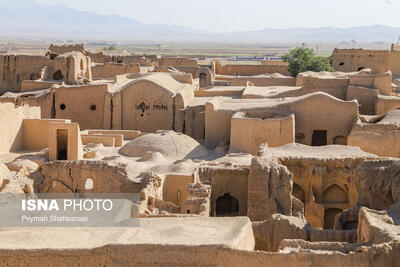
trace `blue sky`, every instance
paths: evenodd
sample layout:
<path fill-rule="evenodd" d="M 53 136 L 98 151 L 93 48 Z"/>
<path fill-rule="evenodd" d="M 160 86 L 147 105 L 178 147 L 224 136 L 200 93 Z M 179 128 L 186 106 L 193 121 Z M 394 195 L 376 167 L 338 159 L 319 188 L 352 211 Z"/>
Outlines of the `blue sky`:
<path fill-rule="evenodd" d="M 308 28 L 328 26 L 337 27 L 368 26 L 378 24 L 395 27 L 400 27 L 400 0 L 195 0 L 61 0 L 34 0 L 39 3 L 49 5 L 57 3 L 80 10 L 106 14 L 116 14 L 134 19 L 143 23 L 150 24 L 156 23 L 172 25 L 180 25 L 202 30 L 219 31 L 240 31 L 257 30 L 265 28 L 283 28 L 304 27 Z"/>

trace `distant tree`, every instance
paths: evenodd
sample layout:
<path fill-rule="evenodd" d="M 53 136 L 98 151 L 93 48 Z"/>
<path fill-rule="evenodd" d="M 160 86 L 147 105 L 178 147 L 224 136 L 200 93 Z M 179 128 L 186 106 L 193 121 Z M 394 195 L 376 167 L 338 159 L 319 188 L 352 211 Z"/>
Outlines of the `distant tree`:
<path fill-rule="evenodd" d="M 111 46 L 105 47 L 104 46 L 103 51 L 114 51 L 118 49 L 114 46 L 112 44 Z"/>
<path fill-rule="evenodd" d="M 289 71 L 293 77 L 296 77 L 298 73 L 309 71 L 321 72 L 322 71 L 334 71 L 333 67 L 332 67 L 329 59 L 324 57 L 317 56 L 313 49 L 307 48 L 304 43 L 301 47 L 297 47 L 289 52 L 283 56 L 283 60 L 289 63 Z"/>

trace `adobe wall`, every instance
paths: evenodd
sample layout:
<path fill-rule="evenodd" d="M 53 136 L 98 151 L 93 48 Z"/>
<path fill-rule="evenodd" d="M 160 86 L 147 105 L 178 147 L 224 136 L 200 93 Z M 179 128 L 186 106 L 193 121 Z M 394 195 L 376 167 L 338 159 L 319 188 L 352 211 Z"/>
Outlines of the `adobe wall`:
<path fill-rule="evenodd" d="M 0 153 L 7 153 L 11 151 L 16 151 L 24 149 L 24 128 L 23 119 L 40 119 L 40 108 L 36 107 L 32 107 L 26 106 L 16 107 L 11 103 L 0 103 Z"/>
<path fill-rule="evenodd" d="M 254 84 L 254 86 L 296 86 L 296 78 L 292 77 L 284 78 L 271 78 L 267 77 L 263 78 L 255 77 L 248 76 L 250 77 L 236 77 L 232 78 L 231 82 L 231 86 L 246 86 L 248 81 Z"/>
<path fill-rule="evenodd" d="M 359 110 L 360 114 L 367 115 L 375 115 L 375 109 L 376 103 L 378 99 L 379 91 L 375 89 L 363 87 L 361 86 L 349 86 L 347 90 L 346 100 L 351 100 L 356 99 L 359 104 Z"/>
<path fill-rule="evenodd" d="M 233 115 L 231 122 L 230 152 L 241 152 L 250 153 L 254 155 L 258 154 L 260 144 L 267 143 L 268 147 L 278 147 L 286 144 L 295 142 L 295 118 L 294 114 L 275 114 L 271 114 L 271 116 L 263 118 L 252 117 L 251 113 L 238 112 Z"/>
<path fill-rule="evenodd" d="M 293 204 L 292 201 L 292 190 L 293 176 L 286 167 L 272 160 L 259 157 L 253 157 L 251 163 L 250 171 L 248 177 L 248 200 L 247 215 L 251 221 L 262 221 L 268 219 L 270 219 L 273 214 L 278 213 L 286 215 L 292 215 Z"/>
<path fill-rule="evenodd" d="M 239 210 L 237 216 L 247 216 L 248 196 L 248 181 L 249 169 L 245 167 L 237 168 L 239 167 L 230 167 L 220 168 L 216 167 L 211 169 L 211 200 L 211 206 L 210 215 L 215 217 L 216 211 L 216 203 L 219 197 L 223 197 L 226 193 L 238 200 Z"/>
<path fill-rule="evenodd" d="M 117 166 L 112 166 L 103 161 L 74 161 L 70 162 L 66 161 L 55 161 L 44 164 L 42 167 L 43 182 L 38 189 L 38 193 L 52 193 L 61 192 L 65 193 L 76 192 L 87 192 L 85 185 L 87 179 L 92 179 L 93 183 L 93 189 L 88 192 L 94 193 L 135 193 L 139 192 L 140 185 L 128 179 L 128 174 L 125 167 Z"/>
<path fill-rule="evenodd" d="M 331 252 L 321 253 L 308 250 L 300 252 L 284 253 L 239 250 L 231 248 L 212 245 L 195 246 L 173 245 L 146 245 L 142 244 L 130 245 L 109 245 L 97 248 L 66 250 L 49 249 L 43 250 L 18 250 L 0 249 L 0 264 L 21 266 L 28 262 L 32 265 L 42 266 L 44 264 L 49 264 L 59 266 L 89 265 L 102 266 L 116 266 L 127 265 L 155 267 L 160 265 L 181 266 L 212 266 L 219 267 L 224 266 L 239 267 L 247 265 L 256 267 L 271 266 L 291 267 L 296 266 L 310 266 L 314 263 L 329 267 L 346 266 L 364 267 L 383 266 L 397 266 L 397 256 L 400 252 L 400 244 L 391 242 L 389 246 L 385 244 L 365 247 L 360 248 L 358 252 L 352 251 L 345 253 L 335 251 Z"/>
<path fill-rule="evenodd" d="M 42 70 L 46 65 L 50 65 L 50 59 L 44 56 L 13 55 L 0 55 L 0 94 L 7 91 L 18 92 L 21 86 L 21 82 L 24 80 L 33 80 L 40 79 Z"/>
<path fill-rule="evenodd" d="M 36 80 L 41 79 L 45 81 L 51 81 L 55 80 L 60 81 L 64 81 L 70 84 L 79 84 L 83 79 L 91 80 L 90 59 L 79 52 L 73 52 L 61 55 L 53 59 L 43 56 L 21 55 L 4 55 L 0 56 L 0 93 L 7 91 L 16 92 L 20 91 L 22 81 L 27 80 Z"/>
<path fill-rule="evenodd" d="M 183 203 L 190 195 L 188 189 L 188 184 L 194 182 L 192 175 L 184 175 L 170 174 L 165 177 L 162 187 L 163 188 L 162 193 L 162 200 L 173 203 L 180 207 Z"/>
<path fill-rule="evenodd" d="M 159 86 L 153 83 L 143 80 L 134 83 L 123 89 L 120 94 L 121 96 L 121 102 L 119 103 L 114 102 L 114 107 L 121 104 L 121 129 L 128 130 L 137 130 L 145 132 L 154 132 L 160 129 L 174 129 L 174 111 L 175 113 L 173 94 L 170 92 L 163 89 Z"/>
<path fill-rule="evenodd" d="M 352 170 L 359 166 L 365 160 L 361 158 L 335 159 L 328 160 L 326 159 L 294 159 L 296 158 L 288 159 L 280 158 L 280 163 L 287 167 L 293 175 L 293 195 L 301 201 L 302 201 L 305 207 L 305 219 L 315 228 L 320 228 L 324 227 L 324 214 L 327 209 L 336 209 L 343 210 L 354 207 L 357 203 L 358 197 L 355 177 Z M 315 205 L 319 207 L 316 211 L 314 208 Z M 316 213 L 318 209 L 320 214 Z"/>
<path fill-rule="evenodd" d="M 67 120 L 43 119 L 24 119 L 23 123 L 24 131 L 23 137 L 24 143 L 24 149 L 38 151 L 49 147 L 49 132 L 50 124 L 54 122 L 60 122 L 65 123 L 69 121 Z"/>
<path fill-rule="evenodd" d="M 200 140 L 204 140 L 205 136 L 205 107 L 204 105 L 200 105 L 198 106 L 192 106 L 188 107 L 184 110 L 185 122 L 185 128 L 184 133 L 190 136 L 196 140 L 198 141 Z"/>
<path fill-rule="evenodd" d="M 56 54 L 62 54 L 71 52 L 76 51 L 80 52 L 84 54 L 86 51 L 86 50 L 83 44 L 65 45 L 58 45 L 50 44 L 48 50 Z"/>
<path fill-rule="evenodd" d="M 351 133 L 348 138 L 348 145 L 360 147 L 363 151 L 384 157 L 400 157 L 400 133 L 397 131 L 390 131 L 383 133 L 366 132 L 356 131 L 358 132 Z"/>
<path fill-rule="evenodd" d="M 332 78 L 320 77 L 322 78 L 317 77 L 303 76 L 302 74 L 298 74 L 296 81 L 296 86 L 302 86 L 304 93 L 310 93 L 318 91 L 321 91 L 343 100 L 345 99 L 347 86 L 349 85 L 349 78 Z"/>
<path fill-rule="evenodd" d="M 53 113 L 52 106 L 53 94 L 49 92 L 49 93 L 44 94 L 39 96 L 30 96 L 25 95 L 22 97 L 18 97 L 15 102 L 19 106 L 23 105 L 24 103 L 29 105 L 30 106 L 40 107 L 41 113 L 41 118 L 48 119 L 52 118 L 52 111 Z"/>
<path fill-rule="evenodd" d="M 97 64 L 91 67 L 92 74 L 92 78 L 95 79 L 115 78 L 116 75 L 118 75 L 130 73 L 140 73 L 140 66 L 139 64 L 135 64 L 129 63 L 131 64 L 117 63 L 105 63 L 103 64 Z"/>
<path fill-rule="evenodd" d="M 300 135 L 304 135 L 304 140 L 295 140 L 297 142 L 308 145 L 312 145 L 312 136 L 314 130 L 327 130 L 327 145 L 334 144 L 337 137 L 342 137 L 347 138 L 351 130 L 354 123 L 358 117 L 358 103 L 355 101 L 349 101 L 345 102 L 326 95 L 319 94 L 308 98 L 304 98 L 302 101 L 294 102 L 286 106 L 284 104 L 278 108 L 282 111 L 286 109 L 292 111 L 295 115 L 296 136 Z"/>
<path fill-rule="evenodd" d="M 389 68 L 393 74 L 394 75 L 400 75 L 400 45 L 392 44 L 390 54 L 389 64 Z"/>
<path fill-rule="evenodd" d="M 271 109 L 275 109 L 283 111 L 292 111 L 295 115 L 295 124 L 296 142 L 308 145 L 312 145 L 312 136 L 314 130 L 322 130 L 327 131 L 327 144 L 334 144 L 337 137 L 341 137 L 341 139 L 346 139 L 352 128 L 353 124 L 358 119 L 358 105 L 357 101 L 342 101 L 326 94 L 320 93 L 311 94 L 303 96 L 286 103 L 270 105 L 264 108 L 247 106 L 245 107 L 238 102 L 238 108 L 235 110 L 223 110 L 223 102 L 217 104 L 221 109 L 215 109 L 215 103 L 206 103 L 205 127 L 206 133 L 205 146 L 214 146 L 220 143 L 228 143 L 230 139 L 231 127 L 231 118 L 234 113 L 238 111 L 243 111 L 245 112 L 252 111 L 253 116 L 261 117 L 269 115 Z"/>
<path fill-rule="evenodd" d="M 335 48 L 333 52 L 331 57 L 332 63 L 333 68 L 337 71 L 348 72 L 358 71 L 363 68 L 370 68 L 373 73 L 380 73 L 385 72 L 390 70 L 389 63 L 389 55 L 391 53 L 387 50 L 374 50 L 352 49 L 339 49 Z"/>
<path fill-rule="evenodd" d="M 161 58 L 157 59 L 158 66 L 171 66 L 176 67 L 174 66 L 179 66 L 184 67 L 182 66 L 191 67 L 197 67 L 198 65 L 198 64 L 197 60 L 187 58 L 183 57 L 163 57 L 165 58 Z"/>
<path fill-rule="evenodd" d="M 71 121 L 79 123 L 82 130 L 89 129 L 99 129 L 108 128 L 103 125 L 105 117 L 105 111 L 110 109 L 110 103 L 106 102 L 106 98 L 108 87 L 107 83 L 102 85 L 93 85 L 65 87 L 57 88 L 55 92 L 55 118 L 64 119 L 70 119 Z"/>
<path fill-rule="evenodd" d="M 381 95 L 388 95 L 388 96 L 392 95 L 393 88 L 392 87 L 392 74 L 389 70 L 388 72 L 373 74 L 362 74 L 352 75 L 350 76 L 349 85 L 366 87 L 373 88 L 377 89 Z"/>
<path fill-rule="evenodd" d="M 217 60 L 215 66 L 216 66 L 215 73 L 221 75 L 232 75 L 236 76 L 240 75 L 245 76 L 254 76 L 252 75 L 279 73 L 283 75 L 290 75 L 288 69 L 288 65 L 283 65 L 279 64 L 275 65 L 271 64 L 272 65 L 249 65 L 229 64 L 223 65 Z"/>
<path fill-rule="evenodd" d="M 49 141 L 48 146 L 48 157 L 50 161 L 59 160 L 58 155 L 58 138 L 59 138 L 58 134 L 58 130 L 67 130 L 67 154 L 66 160 L 71 161 L 79 160 L 83 158 L 83 148 L 81 139 L 80 132 L 79 124 L 75 123 L 65 122 L 50 122 L 48 130 Z"/>
<path fill-rule="evenodd" d="M 20 91 L 22 92 L 35 91 L 39 90 L 48 89 L 54 86 L 54 85 L 61 84 L 58 82 L 45 81 L 35 80 L 25 80 L 21 82 L 21 86 Z"/>
<path fill-rule="evenodd" d="M 398 97 L 392 96 L 379 96 L 376 102 L 375 111 L 376 111 L 376 115 L 382 115 L 392 110 L 395 110 L 400 108 L 400 100 Z"/>

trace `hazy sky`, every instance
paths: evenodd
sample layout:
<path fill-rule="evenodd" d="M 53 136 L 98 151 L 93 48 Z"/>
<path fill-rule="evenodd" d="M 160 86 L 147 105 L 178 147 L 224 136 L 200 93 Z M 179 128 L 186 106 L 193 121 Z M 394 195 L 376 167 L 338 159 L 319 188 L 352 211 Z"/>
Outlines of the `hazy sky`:
<path fill-rule="evenodd" d="M 134 19 L 146 24 L 158 23 L 172 25 L 180 25 L 202 30 L 219 31 L 239 31 L 256 30 L 268 28 L 316 27 L 329 26 L 338 27 L 367 26 L 378 24 L 396 27 L 400 27 L 400 0 L 195 0 L 61 0 L 34 0 L 40 3 L 49 5 L 57 3 L 80 10 L 89 11 L 104 14 L 116 14 Z"/>

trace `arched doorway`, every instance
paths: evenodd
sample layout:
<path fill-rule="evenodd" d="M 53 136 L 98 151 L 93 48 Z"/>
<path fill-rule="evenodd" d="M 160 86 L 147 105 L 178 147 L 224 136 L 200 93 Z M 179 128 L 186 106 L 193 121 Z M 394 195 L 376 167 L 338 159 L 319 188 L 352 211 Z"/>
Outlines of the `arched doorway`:
<path fill-rule="evenodd" d="M 334 144 L 341 145 L 347 145 L 347 141 L 345 137 L 343 136 L 336 136 L 333 141 Z"/>
<path fill-rule="evenodd" d="M 207 74 L 205 73 L 200 73 L 199 76 L 199 82 L 200 88 L 204 88 L 207 87 Z"/>
<path fill-rule="evenodd" d="M 324 229 L 333 229 L 334 227 L 335 219 L 336 215 L 343 211 L 341 209 L 333 208 L 332 208 L 330 209 L 325 210 L 324 219 Z"/>
<path fill-rule="evenodd" d="M 238 216 L 239 212 L 239 204 L 238 200 L 234 197 L 231 196 L 230 193 L 225 193 L 224 195 L 219 197 L 216 201 L 216 213 L 215 211 L 216 216 Z"/>

